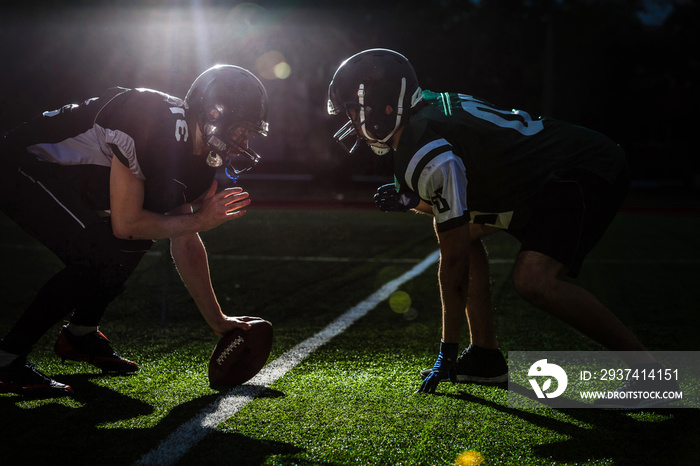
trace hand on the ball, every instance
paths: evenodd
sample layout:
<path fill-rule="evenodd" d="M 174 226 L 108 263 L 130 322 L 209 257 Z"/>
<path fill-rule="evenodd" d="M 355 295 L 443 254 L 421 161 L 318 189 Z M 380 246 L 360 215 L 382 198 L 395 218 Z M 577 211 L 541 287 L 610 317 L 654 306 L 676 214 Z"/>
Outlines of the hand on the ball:
<path fill-rule="evenodd" d="M 236 328 L 241 328 L 247 331 L 251 326 L 251 322 L 266 320 L 260 317 L 242 316 L 223 316 L 224 320 L 214 329 L 214 333 L 221 336 L 231 331 Z"/>

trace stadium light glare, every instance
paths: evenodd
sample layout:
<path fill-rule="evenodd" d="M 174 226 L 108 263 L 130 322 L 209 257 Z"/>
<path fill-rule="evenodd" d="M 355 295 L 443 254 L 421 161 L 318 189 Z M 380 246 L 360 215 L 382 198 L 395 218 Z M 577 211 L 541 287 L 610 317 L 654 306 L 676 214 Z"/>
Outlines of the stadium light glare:
<path fill-rule="evenodd" d="M 291 69 L 290 65 L 286 62 L 281 62 L 274 66 L 274 72 L 275 76 L 279 79 L 285 79 L 289 77 L 291 73 Z"/>
<path fill-rule="evenodd" d="M 286 62 L 285 58 L 281 52 L 275 50 L 271 50 L 260 56 L 256 61 L 256 70 L 262 78 L 271 80 L 274 79 L 286 79 L 291 73 L 291 66 Z"/>

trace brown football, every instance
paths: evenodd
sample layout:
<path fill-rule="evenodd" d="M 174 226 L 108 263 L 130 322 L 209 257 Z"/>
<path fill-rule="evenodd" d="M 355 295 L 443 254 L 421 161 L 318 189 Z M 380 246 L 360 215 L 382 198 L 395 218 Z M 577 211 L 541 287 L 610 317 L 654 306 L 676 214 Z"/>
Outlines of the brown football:
<path fill-rule="evenodd" d="M 211 354 L 208 371 L 208 376 L 211 388 L 220 390 L 242 384 L 254 377 L 264 366 L 271 352 L 273 331 L 272 324 L 265 320 L 250 321 L 251 327 L 247 330 L 235 329 L 222 336 Z"/>

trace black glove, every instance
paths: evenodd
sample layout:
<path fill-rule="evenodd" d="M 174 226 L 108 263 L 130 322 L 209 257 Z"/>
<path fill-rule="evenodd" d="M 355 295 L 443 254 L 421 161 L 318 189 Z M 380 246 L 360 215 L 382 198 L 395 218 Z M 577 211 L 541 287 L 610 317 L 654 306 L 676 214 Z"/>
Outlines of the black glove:
<path fill-rule="evenodd" d="M 381 211 L 388 212 L 394 211 L 397 212 L 406 212 L 415 207 L 419 204 L 420 198 L 412 193 L 398 193 L 394 184 L 393 183 L 384 185 L 378 188 L 377 192 L 374 196 L 374 202 Z"/>

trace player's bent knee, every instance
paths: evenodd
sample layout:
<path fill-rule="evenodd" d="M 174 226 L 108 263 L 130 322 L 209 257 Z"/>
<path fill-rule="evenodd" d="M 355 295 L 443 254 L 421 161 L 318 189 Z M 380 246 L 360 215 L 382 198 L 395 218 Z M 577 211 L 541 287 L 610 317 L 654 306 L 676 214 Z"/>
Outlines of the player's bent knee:
<path fill-rule="evenodd" d="M 557 279 L 560 273 L 562 268 L 561 264 L 546 256 L 535 252 L 525 251 L 519 255 L 514 268 L 512 277 L 514 286 L 517 293 L 526 300 L 534 304 L 538 304 L 542 302 L 556 284 Z"/>
<path fill-rule="evenodd" d="M 534 274 L 522 268 L 516 268 L 513 273 L 513 284 L 516 291 L 523 299 L 534 303 L 540 300 L 544 293 L 544 286 L 541 280 Z"/>

